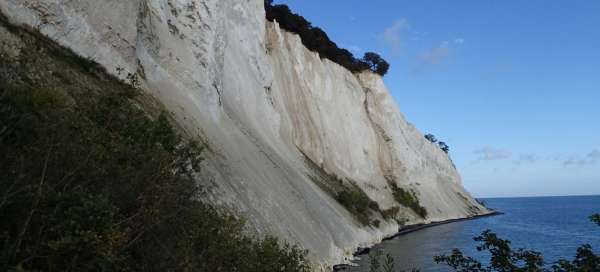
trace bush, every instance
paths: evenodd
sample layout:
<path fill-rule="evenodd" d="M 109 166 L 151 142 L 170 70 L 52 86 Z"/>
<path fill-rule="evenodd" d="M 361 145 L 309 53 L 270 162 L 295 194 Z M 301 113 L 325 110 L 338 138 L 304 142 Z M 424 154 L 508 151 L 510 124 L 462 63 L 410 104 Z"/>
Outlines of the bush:
<path fill-rule="evenodd" d="M 432 143 L 436 144 L 438 141 L 436 137 L 432 134 L 426 134 L 424 137 L 429 141 Z"/>
<path fill-rule="evenodd" d="M 391 208 L 384 210 L 381 211 L 381 215 L 382 215 L 384 219 L 388 220 L 389 219 L 394 219 L 398 221 L 397 216 L 398 215 L 400 211 L 400 207 L 391 207 Z"/>
<path fill-rule="evenodd" d="M 473 272 L 489 272 L 496 271 L 500 272 L 509 271 L 539 271 L 568 272 L 577 272 L 600 271 L 600 257 L 593 252 L 591 246 L 587 245 L 583 245 L 577 249 L 576 257 L 572 261 L 561 259 L 550 267 L 544 263 L 542 254 L 536 251 L 523 249 L 515 250 L 511 248 L 509 240 L 502 239 L 488 229 L 480 235 L 474 238 L 474 240 L 480 242 L 477 251 L 488 251 L 490 259 L 486 267 L 479 261 L 471 257 L 466 256 L 458 249 L 454 249 L 450 255 L 441 255 L 434 258 L 434 262 L 445 264 L 452 268 L 454 271 Z M 598 223 L 596 218 L 593 214 L 590 218 L 594 223 Z"/>
<path fill-rule="evenodd" d="M 444 142 L 442 141 L 438 141 L 438 140 L 434 135 L 430 134 L 426 134 L 424 137 L 429 141 L 434 144 L 437 144 L 439 148 L 447 154 L 449 153 L 450 149 L 448 145 Z"/>
<path fill-rule="evenodd" d="M 352 185 L 339 192 L 336 196 L 336 200 L 350 212 L 354 215 L 359 222 L 365 225 L 368 225 L 372 223 L 369 219 L 370 217 L 371 211 L 379 212 L 379 205 L 368 197 L 364 191 L 360 189 L 357 185 L 353 184 Z"/>
<path fill-rule="evenodd" d="M 39 97 L 47 97 L 49 92 L 32 89 L 2 89 L 0 107 L 13 121 L 2 131 L 11 131 L 2 135 L 0 149 L 4 155 L 1 160 L 0 191 L 5 198 L 0 206 L 0 243 L 3 253 L 1 263 L 5 269 L 18 266 L 31 270 L 138 270 L 157 271 L 190 269 L 201 271 L 233 271 L 253 271 L 267 267 L 285 267 L 290 271 L 304 271 L 308 269 L 303 251 L 288 245 L 281 245 L 272 238 L 258 242 L 243 234 L 243 223 L 220 209 L 192 200 L 198 189 L 193 178 L 193 172 L 198 169 L 202 148 L 199 144 L 182 140 L 171 128 L 164 113 L 153 120 L 149 119 L 140 111 L 128 104 L 126 99 L 117 95 L 103 97 L 85 113 L 54 104 L 38 103 Z"/>
<path fill-rule="evenodd" d="M 411 209 L 418 215 L 423 218 L 427 218 L 427 210 L 419 204 L 419 200 L 414 191 L 407 191 L 402 188 L 398 187 L 395 183 L 390 182 L 389 184 L 392 190 L 393 195 L 395 200 L 402 205 Z"/>
<path fill-rule="evenodd" d="M 444 142 L 440 141 L 439 143 L 438 141 L 438 145 L 442 151 L 443 151 L 447 154 L 448 154 L 450 149 L 448 145 Z"/>
<path fill-rule="evenodd" d="M 437 263 L 444 263 L 458 271 L 542 271 L 543 259 L 540 253 L 533 251 L 521 249 L 514 251 L 510 246 L 510 241 L 499 238 L 496 234 L 489 230 L 485 230 L 480 236 L 474 238 L 474 240 L 480 242 L 480 246 L 476 247 L 478 251 L 488 250 L 492 254 L 488 268 L 483 268 L 483 265 L 478 261 L 470 257 L 465 257 L 459 250 L 455 249 L 450 256 L 436 256 L 433 260 Z"/>
<path fill-rule="evenodd" d="M 562 259 L 550 266 L 545 262 L 542 254 L 536 251 L 524 249 L 513 249 L 509 240 L 502 239 L 490 230 L 485 230 L 481 234 L 473 239 L 480 244 L 476 247 L 476 251 L 489 253 L 490 258 L 485 265 L 473 257 L 465 256 L 460 249 L 453 249 L 451 254 L 435 256 L 434 262 L 447 265 L 454 271 L 461 272 L 568 272 L 585 272 L 600 271 L 600 257 L 593 252 L 590 245 L 583 245 L 578 248 L 575 258 L 571 261 Z M 371 272 L 375 272 L 386 271 L 384 272 L 403 271 L 394 269 L 394 259 L 390 254 L 386 255 L 385 263 L 382 264 L 382 260 L 383 252 L 379 249 L 373 249 L 369 255 L 369 267 Z M 598 225 L 599 216 L 595 215 L 590 216 L 590 220 Z M 419 271 L 417 268 L 410 271 Z"/>
<path fill-rule="evenodd" d="M 396 271 L 393 258 L 390 254 L 386 254 L 383 261 L 383 253 L 381 249 L 374 249 L 368 254 L 369 260 L 369 272 L 392 272 Z"/>
<path fill-rule="evenodd" d="M 144 99 L 135 96 L 136 90 L 103 73 L 101 77 L 93 64 L 82 67 L 80 61 L 73 61 L 73 54 L 31 32 L 13 26 L 12 30 L 22 39 L 23 51 L 37 54 L 22 54 L 18 62 L 10 62 L 0 58 L 0 179 L 0 271 L 298 271 L 309 271 L 306 252 L 296 247 L 279 243 L 275 238 L 255 239 L 244 232 L 244 223 L 221 208 L 197 201 L 199 188 L 195 178 L 202 160 L 203 145 L 197 141 L 189 141 L 179 136 L 171 126 L 167 114 L 142 110 Z M 0 19 L 0 27 L 7 22 Z"/>
<path fill-rule="evenodd" d="M 364 56 L 362 60 L 364 62 L 368 65 L 370 70 L 374 72 L 383 76 L 383 75 L 388 74 L 387 73 L 389 69 L 389 63 L 382 58 L 378 54 L 371 52 L 367 52 Z"/>
<path fill-rule="evenodd" d="M 299 35 L 304 45 L 310 50 L 318 53 L 322 58 L 326 58 L 344 67 L 352 72 L 360 72 L 368 70 L 383 76 L 389 71 L 389 64 L 377 54 L 372 52 L 366 53 L 362 59 L 357 59 L 350 51 L 338 47 L 321 28 L 315 27 L 303 17 L 297 14 L 293 13 L 287 5 L 273 5 L 272 0 L 265 0 L 266 19 L 270 21 L 277 21 L 282 29 Z"/>

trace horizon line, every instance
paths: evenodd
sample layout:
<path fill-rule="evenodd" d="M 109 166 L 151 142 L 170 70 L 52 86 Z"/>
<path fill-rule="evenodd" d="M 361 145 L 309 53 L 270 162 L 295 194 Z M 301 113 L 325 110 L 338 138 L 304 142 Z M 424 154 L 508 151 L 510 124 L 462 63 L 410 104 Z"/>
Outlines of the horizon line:
<path fill-rule="evenodd" d="M 561 197 L 600 197 L 600 194 L 574 194 L 572 195 L 542 195 L 522 196 L 495 196 L 477 197 L 474 198 L 478 199 L 491 199 L 512 198 L 540 198 Z"/>

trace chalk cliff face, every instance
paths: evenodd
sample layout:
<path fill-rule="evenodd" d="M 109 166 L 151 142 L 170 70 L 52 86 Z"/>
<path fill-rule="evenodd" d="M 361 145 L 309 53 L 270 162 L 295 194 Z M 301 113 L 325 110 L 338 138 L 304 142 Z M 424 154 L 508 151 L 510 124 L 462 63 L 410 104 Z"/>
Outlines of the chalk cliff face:
<path fill-rule="evenodd" d="M 263 0 L 86 0 L 76 1 L 54 0 L 1 0 L 0 11 L 14 23 L 28 25 L 84 56 L 93 59 L 123 79 L 130 73 L 138 75 L 141 88 L 155 96 L 172 113 L 177 124 L 190 136 L 203 138 L 210 148 L 203 172 L 198 179 L 206 190 L 205 199 L 230 207 L 239 213 L 259 235 L 272 234 L 308 249 L 313 260 L 322 268 L 345 261 L 358 246 L 370 245 L 398 230 L 398 220 L 386 219 L 377 214 L 371 216 L 381 224 L 363 224 L 336 200 L 329 187 L 336 183 L 356 185 L 383 209 L 401 207 L 396 219 L 406 219 L 410 223 L 429 222 L 470 216 L 487 212 L 461 186 L 460 178 L 447 155 L 428 141 L 403 117 L 380 77 L 369 72 L 355 74 L 305 48 L 298 36 L 281 30 L 277 24 L 265 20 Z M 424 219 L 394 200 L 391 184 L 415 193 L 429 214 Z"/>

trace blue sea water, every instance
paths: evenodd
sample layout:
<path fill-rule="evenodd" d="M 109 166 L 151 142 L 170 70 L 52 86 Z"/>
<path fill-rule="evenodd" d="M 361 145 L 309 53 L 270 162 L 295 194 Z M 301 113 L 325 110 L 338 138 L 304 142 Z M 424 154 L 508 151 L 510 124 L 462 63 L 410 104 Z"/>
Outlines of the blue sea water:
<path fill-rule="evenodd" d="M 408 234 L 383 243 L 374 248 L 383 250 L 384 254 L 390 253 L 395 258 L 395 267 L 404 269 L 418 268 L 422 271 L 449 271 L 447 267 L 435 264 L 432 260 L 434 256 L 450 252 L 455 248 L 461 249 L 466 255 L 472 256 L 484 261 L 490 258 L 486 255 L 475 250 L 477 243 L 472 239 L 483 231 L 489 229 L 498 234 L 501 238 L 510 240 L 513 248 L 525 248 L 540 251 L 544 256 L 545 262 L 550 264 L 562 258 L 571 260 L 574 256 L 578 247 L 583 244 L 589 244 L 593 247 L 595 252 L 600 253 L 600 228 L 589 221 L 588 216 L 594 213 L 600 213 L 600 196 L 500 198 L 484 199 L 488 206 L 505 213 L 502 215 L 436 226 Z M 358 262 L 361 266 L 350 271 L 369 272 L 368 257 L 362 255 L 362 260 Z"/>

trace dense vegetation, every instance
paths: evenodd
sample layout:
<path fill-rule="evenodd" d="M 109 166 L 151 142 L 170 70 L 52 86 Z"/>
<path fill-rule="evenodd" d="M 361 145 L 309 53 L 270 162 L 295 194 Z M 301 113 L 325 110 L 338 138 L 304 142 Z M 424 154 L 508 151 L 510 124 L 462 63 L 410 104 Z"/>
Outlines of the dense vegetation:
<path fill-rule="evenodd" d="M 380 211 L 379 205 L 374 201 L 369 198 L 364 191 L 357 186 L 353 184 L 344 190 L 340 191 L 336 196 L 336 200 L 357 218 L 359 222 L 367 225 L 371 223 L 370 218 L 369 220 L 371 211 Z"/>
<path fill-rule="evenodd" d="M 202 162 L 203 144 L 180 137 L 170 125 L 168 114 L 153 108 L 149 98 L 138 94 L 136 90 L 112 78 L 97 67 L 93 61 L 84 60 L 34 32 L 10 26 L 0 17 L 0 91 L 0 215 L 0 271 L 276 271 L 310 271 L 305 252 L 296 247 L 280 243 L 275 238 L 255 239 L 244 231 L 244 223 L 223 209 L 197 201 L 199 188 L 194 178 Z M 17 55 L 5 52 L 15 38 L 19 40 Z"/>
<path fill-rule="evenodd" d="M 312 178 L 313 182 L 332 197 L 348 211 L 352 214 L 357 221 L 363 225 L 378 227 L 382 222 L 377 218 L 382 218 L 386 220 L 394 220 L 401 225 L 405 224 L 405 219 L 398 217 L 400 211 L 399 207 L 395 206 L 385 209 L 381 209 L 378 203 L 370 198 L 354 181 L 346 180 L 334 175 L 329 174 L 321 167 L 305 156 L 305 163 L 311 169 L 313 174 Z"/>
<path fill-rule="evenodd" d="M 288 31 L 299 35 L 304 45 L 310 50 L 318 53 L 322 58 L 326 58 L 344 67 L 353 72 L 359 72 L 369 70 L 382 76 L 388 72 L 389 68 L 389 63 L 375 53 L 371 52 L 366 53 L 362 59 L 355 58 L 351 52 L 345 49 L 339 48 L 328 36 L 322 29 L 314 26 L 302 16 L 293 13 L 287 5 L 273 5 L 273 0 L 265 0 L 266 18 L 270 21 L 276 20 L 282 28 Z"/>
<path fill-rule="evenodd" d="M 423 218 L 427 218 L 427 210 L 421 206 L 418 198 L 413 190 L 407 191 L 402 188 L 398 187 L 395 183 L 391 182 L 389 184 L 392 190 L 393 195 L 395 200 L 399 203 L 406 207 L 410 208 L 412 210 L 418 215 Z"/>

